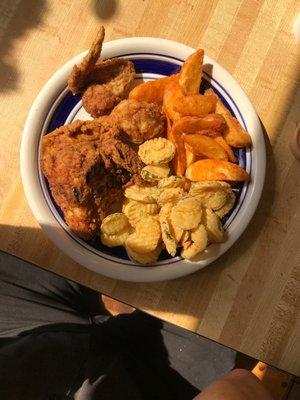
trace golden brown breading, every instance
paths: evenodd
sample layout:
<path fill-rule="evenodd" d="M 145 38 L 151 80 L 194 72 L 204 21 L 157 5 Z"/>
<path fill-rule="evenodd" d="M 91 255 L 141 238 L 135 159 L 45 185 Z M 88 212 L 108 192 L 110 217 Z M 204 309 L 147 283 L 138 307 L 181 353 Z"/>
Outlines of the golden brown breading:
<path fill-rule="evenodd" d="M 161 111 L 160 107 L 154 103 L 149 103 L 132 99 L 127 99 L 118 104 L 113 110 L 111 115 L 116 119 L 118 125 L 126 135 L 128 140 L 136 144 L 140 144 L 147 140 L 164 133 L 165 129 L 165 118 Z"/>
<path fill-rule="evenodd" d="M 133 63 L 124 59 L 115 58 L 99 61 L 102 48 L 102 44 L 104 39 L 104 29 L 102 26 L 89 52 L 80 64 L 74 66 L 71 74 L 68 80 L 69 89 L 74 93 L 83 93 L 83 106 L 93 117 L 97 117 L 108 114 L 113 108 L 117 104 L 128 95 L 130 86 L 134 79 L 135 73 Z"/>
<path fill-rule="evenodd" d="M 129 145 L 124 143 L 118 138 L 119 130 L 113 119 L 108 117 L 104 117 L 91 121 L 76 121 L 71 124 L 63 126 L 48 134 L 42 140 L 41 167 L 50 185 L 51 193 L 64 213 L 67 223 L 74 232 L 87 241 L 96 233 L 99 223 L 103 217 L 116 210 L 122 198 L 122 187 L 132 180 L 136 183 L 140 182 L 139 174 L 142 164 L 136 153 Z"/>

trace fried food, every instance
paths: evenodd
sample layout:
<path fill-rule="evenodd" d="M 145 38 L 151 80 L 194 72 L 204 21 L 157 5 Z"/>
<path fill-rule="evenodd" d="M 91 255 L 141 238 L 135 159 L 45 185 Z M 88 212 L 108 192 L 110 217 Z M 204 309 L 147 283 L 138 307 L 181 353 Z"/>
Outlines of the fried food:
<path fill-rule="evenodd" d="M 42 171 L 48 180 L 53 197 L 64 213 L 66 221 L 72 230 L 82 238 L 87 240 L 93 237 L 97 231 L 99 222 L 109 214 L 116 211 L 123 196 L 122 187 L 130 181 L 141 182 L 139 175 L 142 165 L 135 151 L 119 139 L 119 128 L 107 117 L 103 117 L 93 121 L 76 121 L 71 124 L 63 126 L 44 136 L 42 141 L 41 162 Z"/>
<path fill-rule="evenodd" d="M 151 264 L 156 262 L 162 249 L 161 245 L 158 245 L 156 249 L 151 252 L 144 254 L 139 253 L 134 251 L 129 247 L 125 245 L 126 251 L 129 258 L 134 262 L 136 262 L 143 265 Z"/>
<path fill-rule="evenodd" d="M 237 162 L 237 160 L 235 156 L 233 151 L 229 145 L 222 136 L 217 136 L 213 138 L 215 139 L 214 140 L 223 148 L 227 155 L 229 161 L 235 163 Z"/>
<path fill-rule="evenodd" d="M 202 116 L 210 113 L 214 113 L 216 109 L 217 100 L 215 95 L 209 95 L 194 94 L 183 97 L 178 97 L 174 99 L 173 104 L 173 108 L 176 113 L 181 116 Z"/>
<path fill-rule="evenodd" d="M 180 73 L 179 80 L 179 84 L 182 91 L 185 95 L 189 95 L 199 93 L 201 80 L 202 76 L 202 70 L 204 54 L 204 49 L 199 49 L 187 58 L 182 66 Z"/>
<path fill-rule="evenodd" d="M 235 164 L 223 160 L 209 159 L 204 159 L 195 162 L 188 167 L 186 171 L 186 177 L 192 181 L 222 180 L 227 181 L 249 181 L 249 174 L 243 169 Z"/>
<path fill-rule="evenodd" d="M 195 155 L 204 157 L 212 159 L 218 159 L 227 161 L 228 159 L 227 154 L 223 148 L 223 147 L 218 144 L 215 140 L 209 137 L 199 134 L 190 134 L 186 135 L 183 135 L 183 139 L 189 151 L 195 154 Z"/>
<path fill-rule="evenodd" d="M 227 198 L 225 204 L 220 208 L 216 210 L 215 211 L 216 214 L 221 218 L 229 212 L 233 207 L 235 203 L 236 199 L 234 192 L 231 190 L 226 192 L 227 196 Z"/>
<path fill-rule="evenodd" d="M 159 195 L 159 191 L 157 187 L 151 186 L 145 186 L 131 185 L 133 186 L 129 186 L 125 189 L 125 193 L 124 193 L 126 198 L 144 203 L 156 203 Z"/>
<path fill-rule="evenodd" d="M 180 176 L 174 176 L 174 175 L 169 177 L 161 179 L 158 183 L 158 187 L 159 189 L 172 188 L 181 188 L 184 190 L 189 190 L 190 186 L 190 182 L 184 177 Z"/>
<path fill-rule="evenodd" d="M 101 239 L 102 244 L 103 244 L 109 247 L 116 247 L 125 245 L 126 240 L 130 234 L 131 233 L 131 229 L 129 228 L 118 234 L 108 234 L 104 232 L 101 231 L 100 239 Z"/>
<path fill-rule="evenodd" d="M 197 199 L 190 198 L 184 199 L 178 202 L 178 204 L 172 208 L 171 215 L 171 220 L 173 224 L 179 227 L 184 230 L 188 230 L 196 228 L 201 221 L 202 209 L 201 203 Z"/>
<path fill-rule="evenodd" d="M 130 86 L 134 79 L 135 73 L 133 63 L 127 60 L 119 58 L 115 58 L 102 61 L 98 61 L 101 54 L 102 46 L 105 34 L 105 29 L 101 27 L 96 38 L 89 51 L 80 64 L 74 66 L 68 81 L 68 87 L 72 93 L 82 93 L 83 106 L 93 117 L 97 117 L 108 114 L 121 100 L 127 96 Z"/>
<path fill-rule="evenodd" d="M 167 136 L 168 140 L 174 143 L 176 150 L 175 155 L 172 161 L 172 163 L 175 173 L 179 176 L 183 176 L 185 172 L 186 168 L 186 158 L 185 147 L 184 142 L 181 135 L 173 131 L 170 120 L 168 118 L 167 132 Z"/>
<path fill-rule="evenodd" d="M 201 252 L 206 249 L 208 241 L 207 234 L 207 232 L 203 224 L 199 224 L 199 226 L 192 230 L 191 233 L 191 241 L 186 241 L 183 249 L 181 253 L 181 256 L 186 259 L 192 259 Z"/>
<path fill-rule="evenodd" d="M 160 216 L 159 220 L 161 229 L 162 239 L 162 240 L 165 245 L 167 252 L 174 257 L 176 253 L 177 247 L 177 242 L 175 238 L 172 234 L 172 230 L 171 225 L 167 217 Z"/>
<path fill-rule="evenodd" d="M 152 138 L 163 134 L 165 129 L 165 118 L 157 104 L 134 100 L 135 99 L 127 99 L 129 100 L 124 100 L 114 108 L 111 115 L 115 118 L 118 125 L 122 130 L 127 139 L 131 142 L 136 144 L 140 144 Z"/>
<path fill-rule="evenodd" d="M 229 196 L 228 191 L 233 192 L 229 184 L 225 182 L 219 181 L 203 181 L 201 182 L 193 182 L 189 192 L 189 196 L 194 197 L 200 199 L 203 205 L 210 208 L 214 210 L 221 209 L 225 204 Z"/>
<path fill-rule="evenodd" d="M 161 232 L 160 225 L 156 218 L 150 216 L 140 220 L 136 225 L 136 231 L 127 238 L 125 243 L 128 248 L 135 252 L 143 254 L 149 253 L 153 251 L 157 248 L 159 241 L 161 237 Z"/>
<path fill-rule="evenodd" d="M 207 130 L 211 130 L 215 132 L 215 134 L 222 134 L 226 129 L 226 122 L 224 118 L 221 114 L 211 113 L 213 114 L 209 114 L 197 117 L 195 116 L 186 116 L 181 118 L 173 124 L 173 130 L 178 134 L 182 133 L 186 134 L 195 133 L 199 133 L 199 131 Z"/>
<path fill-rule="evenodd" d="M 124 203 L 122 210 L 124 214 L 128 217 L 129 221 L 132 226 L 136 226 L 139 221 L 144 218 L 150 216 L 157 215 L 159 211 L 159 208 L 157 204 L 151 203 L 150 204 L 140 202 L 133 200 L 129 200 Z"/>
<path fill-rule="evenodd" d="M 174 107 L 174 103 L 181 100 L 184 96 L 184 95 L 180 88 L 177 76 L 174 80 L 168 83 L 164 91 L 163 102 L 163 110 L 168 118 L 173 122 L 181 118 L 181 117 L 180 113 L 176 111 Z"/>
<path fill-rule="evenodd" d="M 202 220 L 207 232 L 208 240 L 209 242 L 214 243 L 218 243 L 223 241 L 224 237 L 224 230 L 221 222 L 218 216 L 209 208 L 204 208 L 203 213 Z"/>
<path fill-rule="evenodd" d="M 132 99 L 140 101 L 145 101 L 149 103 L 155 103 L 160 104 L 163 102 L 163 98 L 165 89 L 169 83 L 177 79 L 178 79 L 178 73 L 170 76 L 151 81 L 148 81 L 141 84 L 132 89 L 129 94 L 129 99 Z"/>
<path fill-rule="evenodd" d="M 199 157 L 197 157 L 194 153 L 189 150 L 188 146 L 185 146 L 186 163 L 186 165 L 187 167 L 193 163 L 196 162 Z"/>
<path fill-rule="evenodd" d="M 234 147 L 246 147 L 251 145 L 252 143 L 251 137 L 244 129 L 236 118 L 232 116 L 228 109 L 224 105 L 218 97 L 211 88 L 204 93 L 210 96 L 215 96 L 217 101 L 216 106 L 216 112 L 221 114 L 225 119 L 227 124 L 227 128 L 223 135 L 225 139 L 228 144 Z"/>
<path fill-rule="evenodd" d="M 144 167 L 141 171 L 141 176 L 145 181 L 154 182 L 158 181 L 169 176 L 170 170 L 168 164 L 162 164 L 160 165 L 148 165 Z"/>
<path fill-rule="evenodd" d="M 106 234 L 109 235 L 115 235 L 119 234 L 123 231 L 127 230 L 130 226 L 129 221 L 125 214 L 121 213 L 113 213 L 104 218 L 101 225 L 101 231 Z"/>
<path fill-rule="evenodd" d="M 158 199 L 158 203 L 159 205 L 163 205 L 169 203 L 175 204 L 176 203 L 181 199 L 184 197 L 185 193 L 182 188 L 178 187 L 174 188 L 165 188 L 161 189 Z"/>
<path fill-rule="evenodd" d="M 172 160 L 175 154 L 175 148 L 174 143 L 164 138 L 159 137 L 159 138 L 152 139 L 145 142 L 139 146 L 138 154 L 141 159 L 146 165 L 150 165 L 154 164 L 158 165 L 167 163 Z"/>

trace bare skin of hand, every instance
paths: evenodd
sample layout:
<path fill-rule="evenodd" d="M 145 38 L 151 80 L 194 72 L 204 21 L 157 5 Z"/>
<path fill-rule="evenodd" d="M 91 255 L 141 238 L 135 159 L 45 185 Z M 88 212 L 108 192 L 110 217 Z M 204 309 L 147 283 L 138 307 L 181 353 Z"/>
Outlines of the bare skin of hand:
<path fill-rule="evenodd" d="M 194 398 L 194 400 L 265 400 L 274 400 L 273 398 L 254 374 L 246 370 L 240 369 L 236 369 L 222 376 L 219 380 L 215 381 L 202 391 L 199 395 Z"/>

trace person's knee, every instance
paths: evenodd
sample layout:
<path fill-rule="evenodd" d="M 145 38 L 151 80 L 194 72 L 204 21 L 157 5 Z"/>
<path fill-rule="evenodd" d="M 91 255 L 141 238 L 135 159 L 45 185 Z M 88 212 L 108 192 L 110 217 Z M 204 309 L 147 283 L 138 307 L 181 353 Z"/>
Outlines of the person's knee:
<path fill-rule="evenodd" d="M 205 400 L 250 400 L 258 398 L 261 400 L 272 400 L 272 398 L 254 374 L 246 370 L 240 369 L 236 369 L 224 375 L 218 380 L 209 385 L 200 395 L 194 399 Z"/>

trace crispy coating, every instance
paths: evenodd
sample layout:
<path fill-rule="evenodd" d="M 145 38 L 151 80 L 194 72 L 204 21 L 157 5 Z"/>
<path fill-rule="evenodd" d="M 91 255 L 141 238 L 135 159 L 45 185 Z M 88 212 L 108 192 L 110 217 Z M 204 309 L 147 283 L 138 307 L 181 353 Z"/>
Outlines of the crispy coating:
<path fill-rule="evenodd" d="M 93 84 L 87 88 L 83 94 L 82 98 L 83 106 L 85 109 L 91 116 L 96 117 L 103 115 L 109 114 L 114 107 L 121 101 L 120 97 L 114 95 L 112 92 L 106 85 Z"/>
<path fill-rule="evenodd" d="M 117 123 L 124 133 L 127 139 L 133 143 L 140 144 L 149 139 L 163 134 L 165 130 L 165 118 L 159 106 L 154 103 L 149 103 L 132 99 L 124 100 L 113 109 L 112 114 L 116 119 Z"/>
<path fill-rule="evenodd" d="M 107 215 L 120 209 L 123 198 L 122 187 L 129 182 L 140 183 L 139 172 L 143 166 L 136 153 L 130 146 L 119 139 L 119 130 L 113 119 L 104 117 L 91 121 L 76 121 L 71 124 L 61 127 L 43 137 L 41 157 L 41 167 L 50 185 L 51 193 L 64 213 L 66 221 L 72 230 L 82 238 L 87 240 L 93 237 L 99 226 L 100 221 Z"/>
<path fill-rule="evenodd" d="M 91 48 L 80 64 L 74 66 L 71 74 L 68 80 L 68 84 L 69 88 L 72 93 L 83 93 L 83 107 L 95 118 L 109 113 L 121 100 L 127 96 L 132 82 L 133 82 L 135 74 L 133 63 L 127 60 L 119 58 L 115 58 L 99 61 L 101 53 L 104 36 L 104 29 L 102 26 Z"/>

